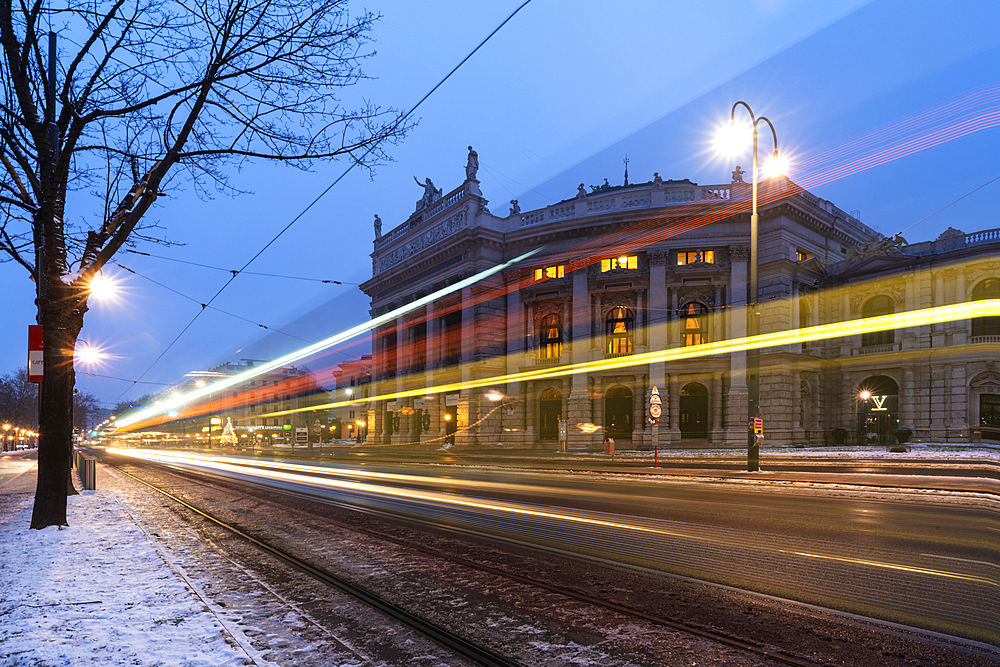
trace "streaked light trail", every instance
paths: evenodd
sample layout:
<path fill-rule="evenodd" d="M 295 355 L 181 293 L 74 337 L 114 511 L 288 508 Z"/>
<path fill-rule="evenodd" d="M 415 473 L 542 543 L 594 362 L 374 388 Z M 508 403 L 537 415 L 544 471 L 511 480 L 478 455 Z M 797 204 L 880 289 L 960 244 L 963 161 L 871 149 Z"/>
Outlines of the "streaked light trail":
<path fill-rule="evenodd" d="M 177 397 L 162 401 L 160 405 L 145 409 L 118 419 L 117 426 L 121 428 L 130 426 L 177 408 L 192 401 L 289 365 L 348 340 L 393 320 L 406 313 L 422 307 L 451 293 L 461 290 L 522 261 L 540 252 L 543 248 L 538 248 L 521 255 L 509 261 L 487 269 L 385 314 L 314 344 L 238 374 L 232 375 Z"/>

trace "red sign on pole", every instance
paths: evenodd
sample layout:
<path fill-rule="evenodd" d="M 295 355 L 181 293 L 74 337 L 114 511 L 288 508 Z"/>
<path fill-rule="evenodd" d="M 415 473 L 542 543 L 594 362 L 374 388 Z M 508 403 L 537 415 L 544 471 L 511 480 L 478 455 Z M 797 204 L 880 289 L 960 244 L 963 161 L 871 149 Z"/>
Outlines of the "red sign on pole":
<path fill-rule="evenodd" d="M 43 330 L 41 325 L 29 325 L 28 330 L 28 380 L 31 382 L 42 382 L 44 378 L 43 339 Z"/>

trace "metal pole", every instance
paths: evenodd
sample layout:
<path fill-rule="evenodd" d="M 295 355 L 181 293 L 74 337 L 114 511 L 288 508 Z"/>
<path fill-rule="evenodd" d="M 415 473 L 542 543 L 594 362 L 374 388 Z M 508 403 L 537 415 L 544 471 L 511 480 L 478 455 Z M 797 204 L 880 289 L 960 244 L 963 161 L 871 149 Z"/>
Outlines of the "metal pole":
<path fill-rule="evenodd" d="M 751 339 L 758 335 L 760 323 L 758 309 L 759 294 L 758 289 L 758 221 L 757 202 L 758 180 L 758 136 L 756 118 L 753 122 L 752 161 L 752 199 L 750 263 L 750 276 L 748 318 L 748 334 Z M 748 455 L 748 472 L 759 472 L 759 450 L 754 431 L 755 419 L 759 417 L 759 348 L 747 349 L 748 399 L 748 435 L 747 439 Z"/>

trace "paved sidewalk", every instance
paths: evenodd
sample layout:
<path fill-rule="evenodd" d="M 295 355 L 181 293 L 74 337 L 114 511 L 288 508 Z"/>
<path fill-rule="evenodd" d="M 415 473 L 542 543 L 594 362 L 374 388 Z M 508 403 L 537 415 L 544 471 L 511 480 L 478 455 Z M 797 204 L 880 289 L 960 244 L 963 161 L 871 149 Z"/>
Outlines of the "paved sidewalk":
<path fill-rule="evenodd" d="M 169 564 L 156 540 L 133 518 L 114 490 L 85 491 L 68 499 L 68 527 L 31 530 L 29 525 L 37 468 L 30 451 L 0 457 L 0 607 L 0 666 L 70 666 L 145 665 L 210 666 L 265 665 L 269 662 L 255 659 L 223 626 L 189 586 L 182 572 Z"/>

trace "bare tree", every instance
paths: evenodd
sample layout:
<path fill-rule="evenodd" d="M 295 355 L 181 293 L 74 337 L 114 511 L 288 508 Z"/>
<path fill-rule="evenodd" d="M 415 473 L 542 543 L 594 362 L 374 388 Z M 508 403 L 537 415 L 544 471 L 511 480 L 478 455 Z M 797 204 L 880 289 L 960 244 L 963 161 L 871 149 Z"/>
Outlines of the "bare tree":
<path fill-rule="evenodd" d="M 350 15 L 344 0 L 108 0 L 68 0 L 49 12 L 42 0 L 25 0 L 14 8 L 10 0 L 0 0 L 0 165 L 0 251 L 25 268 L 37 288 L 38 322 L 43 326 L 45 379 L 41 386 L 38 484 L 31 526 L 65 525 L 74 381 L 73 353 L 87 307 L 90 280 L 125 244 L 145 240 L 165 242 L 145 215 L 169 188 L 189 184 L 202 194 L 239 192 L 226 178 L 241 161 L 256 158 L 281 161 L 302 168 L 316 160 L 343 156 L 370 169 L 387 158 L 386 147 L 408 131 L 404 115 L 366 102 L 346 105 L 339 100 L 343 88 L 365 79 L 359 63 L 372 54 L 369 35 L 376 15 Z M 53 32 L 46 38 L 42 26 L 50 24 L 60 30 L 58 65 L 50 68 L 49 49 L 56 51 Z"/>

